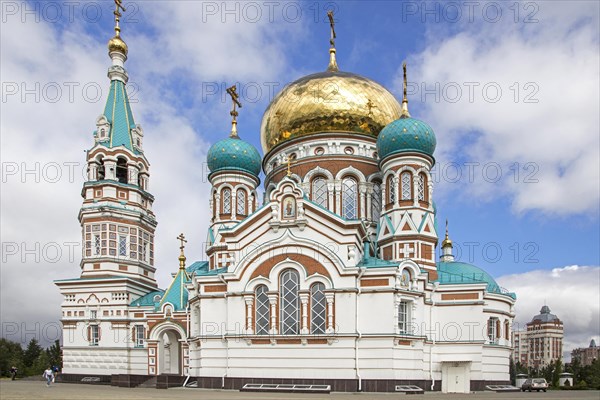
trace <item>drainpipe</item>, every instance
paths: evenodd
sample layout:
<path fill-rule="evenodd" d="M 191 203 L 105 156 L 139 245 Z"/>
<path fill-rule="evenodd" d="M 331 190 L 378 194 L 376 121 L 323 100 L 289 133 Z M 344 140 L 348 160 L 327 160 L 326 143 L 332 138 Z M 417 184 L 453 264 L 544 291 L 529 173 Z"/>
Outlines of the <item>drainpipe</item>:
<path fill-rule="evenodd" d="M 431 391 L 435 390 L 434 389 L 435 381 L 433 373 L 432 362 L 432 353 L 436 343 L 435 332 L 432 340 L 432 344 L 430 347 L 430 356 L 429 367 L 430 377 L 432 382 L 431 387 Z M 432 303 L 430 313 L 430 331 L 432 328 L 433 313 L 435 305 L 434 295 L 439 285 L 439 282 L 434 282 L 432 291 L 431 296 L 431 301 Z"/>
<path fill-rule="evenodd" d="M 222 339 L 225 343 L 226 351 L 226 359 L 225 372 L 222 377 L 222 388 L 225 388 L 225 380 L 227 376 L 229 361 L 229 351 L 228 342 L 226 338 L 226 334 L 228 318 L 228 295 L 227 288 L 224 294 L 225 306 L 225 326 L 222 332 Z M 221 281 L 227 286 L 227 283 L 222 274 L 217 275 Z"/>
<path fill-rule="evenodd" d="M 189 348 L 189 344 L 188 337 L 190 333 L 190 311 L 189 300 L 188 302 L 185 309 L 186 315 L 186 323 L 187 329 L 185 338 L 185 342 L 188 347 L 188 358 L 190 353 Z M 185 387 L 188 382 L 190 378 L 189 370 L 190 366 L 189 363 L 189 359 L 188 362 L 188 373 L 184 382 L 182 386 Z"/>
<path fill-rule="evenodd" d="M 360 280 L 366 270 L 364 268 L 360 268 L 359 273 L 357 277 L 357 292 L 355 304 L 355 322 L 357 337 L 355 340 L 355 366 L 356 374 L 358 381 L 358 391 L 361 392 L 362 390 L 362 379 L 360 373 L 359 365 L 358 348 L 359 340 L 361 339 L 362 335 L 359 329 L 359 297 L 361 293 Z M 368 242 L 365 245 L 365 250 L 367 250 Z M 367 256 L 368 258 L 368 251 Z"/>

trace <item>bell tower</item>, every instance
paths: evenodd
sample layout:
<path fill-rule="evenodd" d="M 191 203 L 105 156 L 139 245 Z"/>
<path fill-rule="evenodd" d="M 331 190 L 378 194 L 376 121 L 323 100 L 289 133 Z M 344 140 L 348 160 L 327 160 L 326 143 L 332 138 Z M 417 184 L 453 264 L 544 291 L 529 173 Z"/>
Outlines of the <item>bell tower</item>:
<path fill-rule="evenodd" d="M 108 50 L 112 63 L 108 70 L 110 88 L 103 113 L 97 118 L 94 136 L 94 145 L 87 153 L 88 176 L 82 191 L 83 205 L 78 216 L 82 229 L 84 247 L 81 265 L 81 278 L 91 278 L 113 276 L 123 276 L 134 279 L 144 285 L 156 287 L 154 261 L 154 234 L 157 223 L 152 208 L 154 198 L 149 191 L 149 163 L 144 154 L 142 126 L 135 123 L 127 92 L 128 75 L 124 65 L 127 59 L 128 47 L 120 35 L 119 18 L 120 2 L 117 2 L 115 36 L 108 42 Z"/>

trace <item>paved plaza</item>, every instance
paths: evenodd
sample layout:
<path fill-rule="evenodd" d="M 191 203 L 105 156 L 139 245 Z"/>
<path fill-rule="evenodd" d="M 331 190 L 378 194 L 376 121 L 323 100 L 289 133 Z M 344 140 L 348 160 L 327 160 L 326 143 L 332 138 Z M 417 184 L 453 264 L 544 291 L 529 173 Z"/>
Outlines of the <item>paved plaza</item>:
<path fill-rule="evenodd" d="M 148 399 L 183 399 L 206 400 L 260 400 L 264 399 L 301 400 L 309 399 L 314 400 L 348 400 L 387 399 L 406 398 L 404 394 L 360 393 L 304 394 L 243 393 L 234 391 L 194 389 L 190 388 L 172 388 L 167 390 L 136 388 L 131 389 L 96 385 L 70 384 L 56 384 L 48 388 L 43 381 L 20 381 L 0 380 L 0 400 L 44 400 L 48 399 L 57 400 L 98 400 L 117 399 L 121 400 Z M 472 394 L 453 394 L 427 393 L 423 396 L 409 397 L 417 399 L 421 398 L 430 399 L 506 400 L 521 399 L 600 400 L 600 391 L 550 391 L 546 393 L 507 393 L 503 394 L 487 392 L 480 392 Z"/>

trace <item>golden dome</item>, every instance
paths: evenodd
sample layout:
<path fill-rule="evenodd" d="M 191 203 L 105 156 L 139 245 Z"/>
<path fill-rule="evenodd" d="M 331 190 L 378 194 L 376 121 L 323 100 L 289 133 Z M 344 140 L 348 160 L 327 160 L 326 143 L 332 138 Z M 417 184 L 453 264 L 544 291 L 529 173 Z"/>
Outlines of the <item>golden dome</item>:
<path fill-rule="evenodd" d="M 294 138 L 324 132 L 349 132 L 376 137 L 384 126 L 400 117 L 401 113 L 401 106 L 391 93 L 381 85 L 367 78 L 351 73 L 330 70 L 303 77 L 286 86 L 274 99 L 268 107 L 263 117 L 261 127 L 261 143 L 265 154 L 273 148 L 281 143 Z"/>
<path fill-rule="evenodd" d="M 128 51 L 128 48 L 127 44 L 123 41 L 119 35 L 115 36 L 109 40 L 108 44 L 109 54 L 112 52 L 117 51 L 127 55 Z"/>

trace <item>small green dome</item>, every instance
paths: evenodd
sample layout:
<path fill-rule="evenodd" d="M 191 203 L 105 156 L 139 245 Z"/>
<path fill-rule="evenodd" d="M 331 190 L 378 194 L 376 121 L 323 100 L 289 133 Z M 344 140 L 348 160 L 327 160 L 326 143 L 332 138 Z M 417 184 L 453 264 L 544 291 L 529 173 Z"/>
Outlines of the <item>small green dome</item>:
<path fill-rule="evenodd" d="M 507 291 L 498 285 L 494 278 L 484 270 L 474 265 L 467 263 L 455 261 L 445 262 L 441 261 L 437 263 L 438 281 L 441 284 L 461 284 L 486 283 L 488 292 L 503 294 L 510 296 L 508 297 L 516 298 L 515 294 Z"/>
<path fill-rule="evenodd" d="M 254 146 L 238 138 L 231 138 L 231 137 L 219 141 L 212 145 L 208 152 L 207 159 L 208 168 L 212 173 L 223 170 L 239 170 L 248 172 L 257 177 L 261 170 L 261 166 L 262 158 Z"/>
<path fill-rule="evenodd" d="M 381 130 L 377 140 L 377 151 L 381 160 L 390 155 L 403 152 L 417 152 L 432 156 L 436 146 L 436 138 L 433 130 L 429 125 L 422 121 L 409 117 L 398 119 L 390 123 Z"/>

